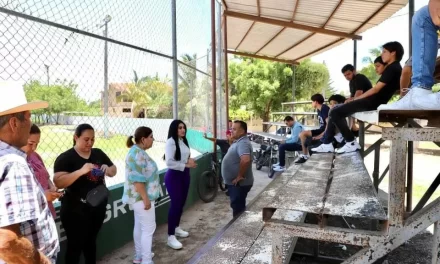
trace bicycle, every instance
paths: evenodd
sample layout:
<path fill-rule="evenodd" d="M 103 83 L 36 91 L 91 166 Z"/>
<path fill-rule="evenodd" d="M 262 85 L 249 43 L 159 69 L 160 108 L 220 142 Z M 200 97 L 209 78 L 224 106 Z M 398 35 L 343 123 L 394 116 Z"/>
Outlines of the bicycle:
<path fill-rule="evenodd" d="M 200 199 L 206 203 L 213 201 L 217 195 L 219 186 L 222 191 L 225 191 L 226 189 L 225 185 L 219 171 L 221 168 L 221 160 L 217 160 L 217 153 L 211 153 L 212 157 L 211 164 L 211 169 L 203 172 L 200 176 L 198 183 L 197 189 Z"/>

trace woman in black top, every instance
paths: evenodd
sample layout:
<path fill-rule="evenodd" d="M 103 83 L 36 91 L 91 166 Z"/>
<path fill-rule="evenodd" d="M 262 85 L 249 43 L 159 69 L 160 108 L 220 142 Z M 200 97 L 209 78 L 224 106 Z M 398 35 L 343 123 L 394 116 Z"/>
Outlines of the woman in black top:
<path fill-rule="evenodd" d="M 93 207 L 87 203 L 86 198 L 89 191 L 101 185 L 105 185 L 105 179 L 104 175 L 112 177 L 116 175 L 117 170 L 115 166 L 106 154 L 101 150 L 96 148 L 92 148 L 95 140 L 95 133 L 93 127 L 88 124 L 81 124 L 76 128 L 74 136 L 74 146 L 70 149 L 58 156 L 54 165 L 54 183 L 59 189 L 65 188 L 65 194 L 61 201 L 61 206 L 60 217 L 67 236 L 67 246 L 65 260 L 65 264 L 75 264 L 79 263 L 81 253 L 83 253 L 86 264 L 96 264 L 96 238 L 105 218 L 107 201 L 106 199 L 96 206 Z"/>

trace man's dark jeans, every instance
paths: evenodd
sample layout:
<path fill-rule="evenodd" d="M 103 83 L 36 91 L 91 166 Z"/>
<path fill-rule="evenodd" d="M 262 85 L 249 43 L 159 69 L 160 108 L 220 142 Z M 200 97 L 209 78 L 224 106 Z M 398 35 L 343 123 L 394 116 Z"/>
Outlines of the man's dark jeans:
<path fill-rule="evenodd" d="M 280 144 L 279 147 L 279 162 L 280 166 L 284 167 L 285 165 L 285 158 L 286 154 L 285 151 L 301 151 L 302 149 L 301 145 L 296 143 L 288 143 L 284 144 Z"/>
<path fill-rule="evenodd" d="M 233 215 L 234 219 L 237 216 L 246 209 L 246 199 L 248 192 L 252 189 L 252 185 L 241 186 L 237 185 L 238 186 L 232 185 L 227 185 L 229 195 L 230 199 L 230 205 L 233 211 Z"/>

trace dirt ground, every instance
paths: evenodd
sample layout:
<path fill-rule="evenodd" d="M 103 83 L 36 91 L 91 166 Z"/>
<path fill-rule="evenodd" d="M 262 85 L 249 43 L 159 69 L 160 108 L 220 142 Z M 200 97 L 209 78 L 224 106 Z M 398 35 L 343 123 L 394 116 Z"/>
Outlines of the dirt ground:
<path fill-rule="evenodd" d="M 183 216 L 181 226 L 190 232 L 190 237 L 179 240 L 183 243 L 184 249 L 177 251 L 166 246 L 167 232 L 167 225 L 158 226 L 154 236 L 153 247 L 155 264 L 184 264 L 210 239 L 231 220 L 232 216 L 228 197 L 220 192 L 213 202 L 209 203 L 198 202 L 186 211 Z M 432 227 L 425 232 L 415 237 L 404 245 L 395 250 L 386 258 L 387 264 L 427 264 L 431 262 Z M 438 164 L 440 157 L 417 153 L 414 157 L 414 183 L 427 186 L 431 183 L 438 173 Z M 99 260 L 98 264 L 126 264 L 131 263 L 134 249 L 132 242 Z M 319 253 L 341 258 L 345 258 L 359 249 L 348 246 L 345 251 L 340 245 L 320 242 Z M 248 197 L 248 202 L 261 192 L 270 182 L 266 172 L 267 168 L 263 168 L 261 172 L 254 169 L 255 184 Z M 331 262 L 318 262 L 311 258 L 294 255 L 290 264 L 306 264 L 327 263 Z M 301 239 L 298 243 L 296 249 L 304 252 L 311 249 L 316 242 L 311 243 Z M 383 171 L 388 163 L 389 151 L 384 149 L 381 153 L 381 171 Z M 369 155 L 364 161 L 371 175 L 373 165 L 373 155 Z M 387 189 L 387 178 L 380 186 L 383 189 Z M 413 203 L 414 207 L 419 200 L 415 198 Z M 359 223 L 353 222 L 357 227 Z"/>
<path fill-rule="evenodd" d="M 200 201 L 183 213 L 181 225 L 186 231 L 190 232 L 190 237 L 178 240 L 183 244 L 183 249 L 179 250 L 173 250 L 166 245 L 167 237 L 167 225 L 161 225 L 157 227 L 153 240 L 153 252 L 155 253 L 154 264 L 181 264 L 185 263 L 210 239 L 232 219 L 232 212 L 229 205 L 229 198 L 224 193 L 220 192 L 213 202 L 207 203 Z M 130 264 L 132 260 L 134 249 L 134 245 L 132 241 L 123 247 L 106 256 L 97 263 L 99 264 Z M 249 202 L 255 198 L 271 181 L 267 176 L 266 167 L 259 171 L 254 170 L 255 183 L 248 196 L 247 201 Z"/>

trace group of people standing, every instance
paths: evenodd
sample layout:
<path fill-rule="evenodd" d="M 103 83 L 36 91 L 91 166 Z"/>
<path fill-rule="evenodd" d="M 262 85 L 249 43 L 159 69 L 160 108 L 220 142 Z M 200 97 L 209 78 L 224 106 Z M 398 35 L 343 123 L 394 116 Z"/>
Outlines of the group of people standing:
<path fill-rule="evenodd" d="M 56 214 L 52 202 L 59 198 L 61 202 L 60 217 L 67 239 L 65 258 L 65 264 L 78 264 L 82 254 L 86 264 L 96 263 L 96 239 L 105 218 L 109 192 L 105 184 L 105 176 L 112 177 L 117 174 L 117 168 L 104 151 L 94 147 L 95 139 L 95 130 L 90 124 L 81 124 L 77 126 L 73 135 L 73 146 L 55 159 L 53 183 L 42 159 L 36 151 L 41 138 L 41 129 L 31 122 L 31 111 L 49 106 L 46 102 L 27 102 L 22 86 L 15 83 L 0 83 L 0 89 L 13 91 L 14 95 L 10 100 L 0 99 L 0 194 L 0 263 L 55 263 L 60 249 L 57 230 L 54 221 Z M 133 263 L 153 264 L 152 241 L 156 227 L 155 210 L 155 201 L 160 198 L 160 182 L 157 164 L 145 151 L 153 146 L 154 138 L 152 129 L 144 126 L 136 128 L 133 136 L 128 136 L 126 144 L 129 149 L 125 161 L 125 181 L 122 201 L 132 206 L 134 213 L 134 227 L 133 234 L 135 249 Z M 197 167 L 197 162 L 192 158 L 188 141 L 186 137 L 187 127 L 182 120 L 174 120 L 170 124 L 164 157 L 168 168 L 164 180 L 171 201 L 168 217 L 168 236 L 167 245 L 175 250 L 184 247 L 177 237 L 187 238 L 190 234 L 179 226 L 190 185 L 190 169 Z M 231 129 L 230 137 L 237 136 L 237 144 L 232 144 L 225 157 L 226 167 L 222 168 L 229 188 L 234 217 L 245 208 L 246 196 L 253 183 L 252 171 L 249 164 L 252 148 L 246 136 L 247 127 L 245 122 L 236 121 Z"/>

